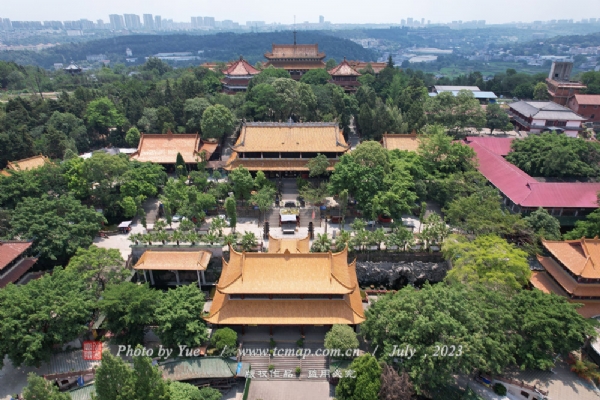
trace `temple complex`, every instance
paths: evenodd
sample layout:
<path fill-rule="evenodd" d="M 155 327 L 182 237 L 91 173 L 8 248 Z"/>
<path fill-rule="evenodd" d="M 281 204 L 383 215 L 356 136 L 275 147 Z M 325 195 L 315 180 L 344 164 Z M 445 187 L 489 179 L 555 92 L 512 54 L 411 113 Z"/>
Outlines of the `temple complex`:
<path fill-rule="evenodd" d="M 271 326 L 292 325 L 299 326 L 344 324 L 355 325 L 362 323 L 365 319 L 356 273 L 355 262 L 348 264 L 347 249 L 337 253 L 309 253 L 309 242 L 308 237 L 303 239 L 270 239 L 269 253 L 240 253 L 230 248 L 230 261 L 223 260 L 222 274 L 216 287 L 216 291 L 207 321 L 215 325 L 244 326 L 254 325 Z"/>
<path fill-rule="evenodd" d="M 357 90 L 360 85 L 358 78 L 361 74 L 351 67 L 345 58 L 342 63 L 328 71 L 332 78 L 331 83 L 335 84 L 343 88 L 347 93 L 353 93 Z"/>
<path fill-rule="evenodd" d="M 325 68 L 325 64 L 323 60 L 326 56 L 324 52 L 319 52 L 318 44 L 296 44 L 296 34 L 294 31 L 294 44 L 272 44 L 272 51 L 264 54 L 268 61 L 265 65 L 265 67 L 271 66 L 284 69 L 289 72 L 293 79 L 298 80 L 302 77 L 302 75 L 312 69 Z"/>
<path fill-rule="evenodd" d="M 537 256 L 538 260 L 543 267 L 545 271 L 534 271 L 530 280 L 532 286 L 547 293 L 554 293 L 567 298 L 571 302 L 585 305 L 577 310 L 582 316 L 590 318 L 600 315 L 600 238 L 593 239 L 585 239 L 561 241 L 549 241 L 543 240 L 542 243 L 549 256 Z"/>
<path fill-rule="evenodd" d="M 223 91 L 229 94 L 233 94 L 246 91 L 249 83 L 252 77 L 260 73 L 260 71 L 256 69 L 241 57 L 240 59 L 231 65 L 225 70 L 222 71 L 225 76 L 226 77 L 220 81 L 223 85 Z"/>
<path fill-rule="evenodd" d="M 230 171 L 242 165 L 250 171 L 263 171 L 268 176 L 273 176 L 278 173 L 285 173 L 293 175 L 304 172 L 308 172 L 307 162 L 319 154 L 324 154 L 331 161 L 328 170 L 332 170 L 339 159 L 350 147 L 346 142 L 338 124 L 334 123 L 256 123 L 244 123 L 236 143 L 232 148 L 232 153 L 225 166 L 225 170 Z"/>

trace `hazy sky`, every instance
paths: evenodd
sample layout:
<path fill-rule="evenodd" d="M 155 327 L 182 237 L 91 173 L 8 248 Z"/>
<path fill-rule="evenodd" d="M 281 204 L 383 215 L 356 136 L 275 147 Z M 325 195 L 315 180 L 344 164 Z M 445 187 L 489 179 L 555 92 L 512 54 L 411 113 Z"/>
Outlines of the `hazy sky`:
<path fill-rule="evenodd" d="M 516 21 L 528 22 L 533 20 L 600 18 L 600 0 L 592 0 L 418 0 L 414 1 L 400 0 L 378 0 L 374 1 L 356 0 L 299 0 L 295 1 L 283 0 L 195 0 L 16 0 L 1 0 L 0 17 L 16 20 L 74 20 L 84 18 L 92 20 L 103 19 L 106 23 L 109 14 L 121 14 L 128 13 L 139 14 L 150 13 L 181 22 L 190 22 L 190 16 L 212 16 L 219 20 L 229 19 L 242 23 L 251 20 L 260 20 L 268 22 L 293 23 L 295 13 L 298 22 L 318 22 L 319 15 L 323 15 L 327 21 L 334 23 L 399 23 L 401 19 L 409 17 L 437 22 L 449 22 L 453 20 L 485 20 L 489 23 L 498 23 Z"/>

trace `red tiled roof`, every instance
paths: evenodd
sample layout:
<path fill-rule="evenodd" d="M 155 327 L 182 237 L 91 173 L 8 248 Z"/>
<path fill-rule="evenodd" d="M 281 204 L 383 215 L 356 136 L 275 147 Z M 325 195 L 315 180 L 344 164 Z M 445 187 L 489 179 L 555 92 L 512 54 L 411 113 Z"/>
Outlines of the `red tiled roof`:
<path fill-rule="evenodd" d="M 0 280 L 0 288 L 3 288 L 10 283 L 14 283 L 19 279 L 37 262 L 38 258 L 27 258 L 22 260 L 14 267 L 4 276 Z"/>
<path fill-rule="evenodd" d="M 22 254 L 32 246 L 32 242 L 8 241 L 10 242 L 0 242 L 0 271 Z"/>
<path fill-rule="evenodd" d="M 511 145 L 513 138 L 480 137 L 479 137 L 468 136 L 466 138 L 466 142 L 469 143 L 476 141 L 477 142 L 496 154 L 503 156 L 506 156 L 511 150 Z"/>
<path fill-rule="evenodd" d="M 600 95 L 596 94 L 597 95 L 579 94 L 575 94 L 574 96 L 578 104 L 583 105 L 600 105 Z"/>
<path fill-rule="evenodd" d="M 241 58 L 226 69 L 222 71 L 224 75 L 237 76 L 255 75 L 260 73 L 260 72 L 243 59 Z"/>
<path fill-rule="evenodd" d="M 600 183 L 557 183 L 539 182 L 509 162 L 486 146 L 501 148 L 505 145 L 497 145 L 493 146 L 486 142 L 475 140 L 467 144 L 476 152 L 479 163 L 478 169 L 493 185 L 514 203 L 523 207 L 534 208 L 540 207 L 549 208 L 598 208 L 597 194 L 600 190 Z"/>
<path fill-rule="evenodd" d="M 348 62 L 344 59 L 339 65 L 335 67 L 328 71 L 331 76 L 359 76 L 362 75 L 355 70 L 355 69 L 350 66 Z"/>

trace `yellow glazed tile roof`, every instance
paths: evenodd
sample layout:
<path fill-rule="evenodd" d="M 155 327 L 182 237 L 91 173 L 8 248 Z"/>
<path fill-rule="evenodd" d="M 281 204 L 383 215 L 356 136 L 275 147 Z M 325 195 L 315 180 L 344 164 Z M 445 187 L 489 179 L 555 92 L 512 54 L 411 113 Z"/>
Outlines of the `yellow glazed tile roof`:
<path fill-rule="evenodd" d="M 243 159 L 239 158 L 236 152 L 233 152 L 223 169 L 230 171 L 241 166 L 243 166 L 250 171 L 290 171 L 307 172 L 310 170 L 307 166 L 308 159 Z M 334 159 L 329 159 L 329 167 L 327 167 L 327 171 L 333 171 L 338 160 Z"/>
<path fill-rule="evenodd" d="M 553 258 L 557 259 L 564 265 L 574 274 L 583 278 L 600 279 L 600 239 L 595 238 L 593 239 L 587 239 L 560 241 L 549 241 L 543 240 L 542 243 L 547 250 L 552 254 Z"/>
<path fill-rule="evenodd" d="M 271 236 L 269 236 L 269 244 L 268 253 L 283 253 L 287 250 L 291 253 L 305 253 L 305 254 L 310 252 L 310 244 L 308 236 L 303 239 L 284 239 L 274 238 Z"/>
<path fill-rule="evenodd" d="M 417 151 L 420 141 L 416 134 L 384 134 L 382 139 L 383 147 L 389 150 L 396 150 Z"/>
<path fill-rule="evenodd" d="M 573 279 L 552 257 L 541 257 L 537 256 L 538 260 L 546 270 L 562 288 L 568 293 L 574 296 L 595 297 L 600 297 L 600 284 L 580 283 Z"/>
<path fill-rule="evenodd" d="M 247 123 L 243 127 L 239 137 L 233 149 L 238 152 L 298 152 L 317 153 L 332 152 L 341 153 L 346 152 L 349 148 L 337 123 Z"/>
<path fill-rule="evenodd" d="M 132 159 L 142 162 L 152 162 L 160 164 L 176 164 L 177 153 L 180 153 L 186 163 L 196 163 L 200 158 L 198 151 L 200 143 L 200 138 L 198 134 L 178 134 L 169 133 L 165 134 L 142 134 L 140 140 L 137 151 L 130 155 Z"/>
<path fill-rule="evenodd" d="M 310 253 L 306 254 L 298 253 L 292 254 L 288 249 L 283 253 L 239 253 L 231 248 L 229 264 L 224 262 L 222 276 L 217 285 L 218 290 L 227 294 L 347 294 L 352 292 L 357 285 L 357 280 L 352 281 L 348 272 L 347 255 L 347 250 L 337 253 Z"/>
<path fill-rule="evenodd" d="M 352 325 L 361 323 L 365 320 L 361 302 L 359 309 L 353 309 L 352 305 L 348 299 L 340 300 L 228 300 L 225 294 L 217 292 L 211 308 L 211 315 L 204 320 L 214 324 L 249 325 L 319 325 L 348 324 Z M 360 301 L 360 292 L 357 293 Z M 217 303 L 221 308 L 216 308 Z"/>
<path fill-rule="evenodd" d="M 42 155 L 32 157 L 16 161 L 9 161 L 7 165 L 7 169 L 18 171 L 30 170 L 33 169 L 38 168 L 44 165 L 49 162 L 48 158 Z"/>
<path fill-rule="evenodd" d="M 212 255 L 211 251 L 196 251 L 192 252 L 182 251 L 158 251 L 146 250 L 133 268 L 137 270 L 206 270 Z"/>

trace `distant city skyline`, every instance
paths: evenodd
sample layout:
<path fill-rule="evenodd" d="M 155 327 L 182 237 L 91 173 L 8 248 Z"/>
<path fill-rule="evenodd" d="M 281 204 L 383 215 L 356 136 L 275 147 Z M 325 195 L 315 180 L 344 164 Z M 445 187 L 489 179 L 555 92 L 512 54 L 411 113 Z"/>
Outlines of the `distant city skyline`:
<path fill-rule="evenodd" d="M 231 0 L 224 8 L 223 3 L 202 1 L 193 3 L 182 0 L 159 1 L 153 0 L 130 0 L 126 2 L 119 0 L 105 0 L 101 2 L 74 2 L 63 0 L 54 0 L 41 3 L 37 0 L 21 0 L 17 2 L 5 2 L 0 13 L 0 18 L 6 18 L 17 21 L 42 21 L 57 20 L 64 21 L 86 19 L 93 21 L 100 19 L 107 23 L 111 14 L 123 15 L 128 14 L 139 15 L 141 20 L 144 14 L 160 15 L 164 19 L 171 19 L 176 22 L 190 23 L 192 16 L 209 16 L 219 20 L 231 20 L 245 25 L 246 21 L 263 21 L 268 24 L 274 23 L 293 24 L 295 13 L 297 23 L 318 23 L 321 15 L 327 21 L 337 24 L 399 24 L 401 20 L 411 18 L 416 21 L 431 21 L 431 23 L 449 23 L 456 20 L 485 20 L 489 24 L 517 22 L 532 22 L 538 20 L 567 19 L 579 20 L 592 17 L 600 18 L 600 11 L 597 0 L 575 0 L 568 3 L 568 7 L 564 7 L 564 0 L 507 0 L 482 4 L 481 0 L 456 0 L 446 3 L 433 0 L 423 0 L 416 2 L 389 0 L 381 0 L 371 8 L 363 2 L 348 0 L 344 2 L 325 2 L 314 0 L 305 0 L 300 8 L 296 2 L 274 0 L 248 1 Z"/>

